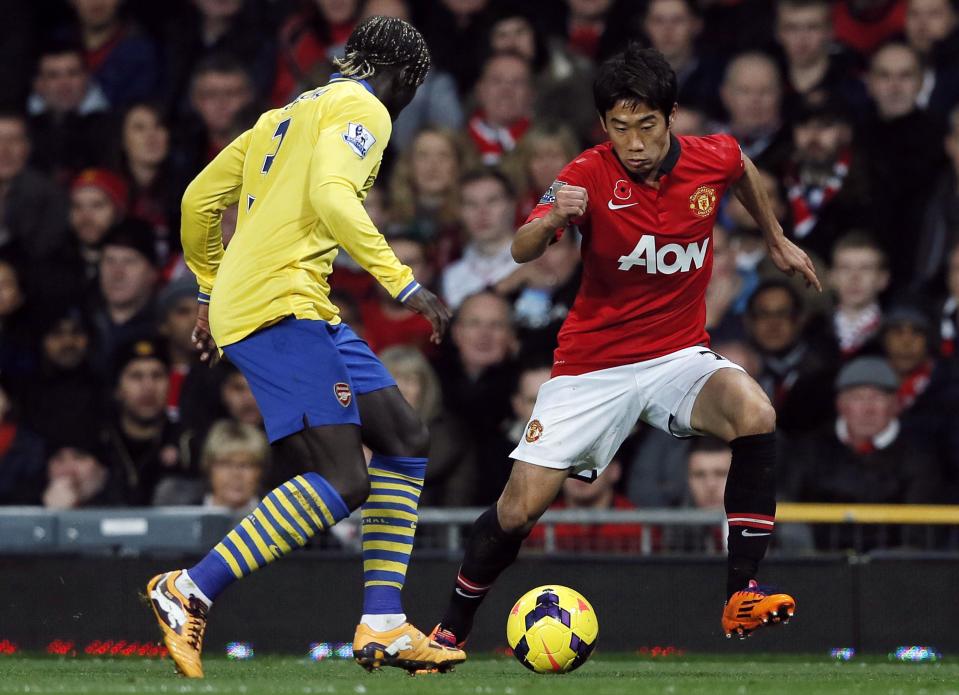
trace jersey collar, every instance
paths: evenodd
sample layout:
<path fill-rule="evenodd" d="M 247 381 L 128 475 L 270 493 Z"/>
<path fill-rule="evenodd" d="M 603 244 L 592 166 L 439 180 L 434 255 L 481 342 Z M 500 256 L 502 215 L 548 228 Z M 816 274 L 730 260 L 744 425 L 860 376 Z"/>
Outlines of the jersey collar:
<path fill-rule="evenodd" d="M 659 167 L 658 171 L 657 178 L 670 174 L 675 167 L 679 159 L 681 152 L 681 145 L 678 138 L 670 132 L 670 144 L 667 152 Z"/>
<path fill-rule="evenodd" d="M 341 73 L 337 72 L 330 75 L 330 82 L 337 80 L 351 80 L 360 84 L 369 92 L 375 96 L 375 92 L 371 85 L 366 80 L 343 76 Z"/>

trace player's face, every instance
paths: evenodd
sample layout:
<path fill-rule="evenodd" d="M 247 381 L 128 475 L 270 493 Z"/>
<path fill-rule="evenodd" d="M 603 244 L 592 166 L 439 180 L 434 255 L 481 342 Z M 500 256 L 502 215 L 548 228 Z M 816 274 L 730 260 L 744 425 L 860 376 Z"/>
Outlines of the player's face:
<path fill-rule="evenodd" d="M 689 459 L 687 483 L 693 504 L 696 508 L 705 509 L 723 508 L 724 503 L 724 495 L 725 485 L 731 463 L 731 451 L 700 451 L 692 454 Z"/>
<path fill-rule="evenodd" d="M 7 182 L 14 178 L 23 169 L 29 156 L 30 148 L 25 126 L 19 119 L 0 119 L 0 182 Z"/>
<path fill-rule="evenodd" d="M 833 284 L 836 289 L 840 306 L 844 308 L 864 308 L 876 300 L 888 283 L 888 272 L 883 268 L 880 256 L 873 248 L 849 248 L 838 251 L 835 256 L 831 275 Z"/>
<path fill-rule="evenodd" d="M 634 176 L 644 178 L 652 176 L 657 170 L 665 156 L 669 146 L 669 129 L 672 117 L 676 110 L 675 105 L 671 111 L 669 123 L 660 111 L 644 103 L 630 103 L 620 100 L 605 115 L 601 123 L 612 144 L 614 151 L 628 172 Z"/>
<path fill-rule="evenodd" d="M 210 486 L 213 497 L 217 503 L 234 509 L 246 506 L 257 493 L 262 473 L 262 467 L 254 454 L 246 451 L 234 451 L 216 456 L 211 463 L 209 472 Z"/>
<path fill-rule="evenodd" d="M 60 322 L 43 336 L 42 348 L 45 358 L 56 367 L 63 370 L 69 370 L 78 367 L 85 359 L 89 345 L 89 337 L 78 324 L 68 319 Z"/>
<path fill-rule="evenodd" d="M 800 318 L 789 292 L 780 288 L 771 288 L 764 291 L 754 299 L 753 307 L 747 316 L 747 325 L 754 341 L 765 353 L 779 354 L 792 347 L 797 341 L 801 328 Z"/>
<path fill-rule="evenodd" d="M 48 55 L 41 59 L 35 84 L 36 92 L 53 112 L 62 113 L 70 112 L 78 108 L 82 102 L 87 90 L 88 82 L 81 56 L 75 52 L 56 55 Z"/>
<path fill-rule="evenodd" d="M 424 132 L 414 140 L 411 154 L 412 176 L 415 189 L 418 194 L 432 196 L 445 194 L 456 180 L 458 173 L 458 165 L 457 156 L 453 143 L 440 133 Z"/>
<path fill-rule="evenodd" d="M 887 328 L 883 334 L 883 344 L 887 359 L 894 370 L 901 375 L 908 374 L 924 363 L 928 356 L 928 339 L 926 333 L 919 328 L 909 323 L 901 323 Z"/>
<path fill-rule="evenodd" d="M 71 193 L 69 216 L 71 226 L 78 239 L 84 244 L 92 246 L 97 244 L 102 240 L 110 226 L 117 220 L 117 211 L 110 199 L 101 189 L 89 185 L 75 190 Z"/>
<path fill-rule="evenodd" d="M 870 440 L 888 427 L 898 413 L 898 408 L 896 395 L 873 386 L 863 385 L 843 390 L 837 397 L 837 411 L 846 423 L 850 436 L 856 440 Z"/>
<path fill-rule="evenodd" d="M 144 107 L 133 108 L 127 115 L 123 127 L 123 148 L 130 162 L 150 166 L 156 166 L 163 162 L 169 152 L 169 132 L 152 109 Z"/>
<path fill-rule="evenodd" d="M 785 5 L 780 5 L 776 32 L 777 38 L 785 53 L 790 64 L 796 67 L 808 66 L 828 55 L 829 45 L 832 33 L 829 4 L 813 6 L 801 7 Z"/>
<path fill-rule="evenodd" d="M 131 248 L 116 246 L 107 246 L 103 252 L 100 264 L 100 287 L 108 306 L 134 306 L 144 303 L 149 297 L 156 283 L 157 273 L 147 260 L 137 251 Z"/>
<path fill-rule="evenodd" d="M 483 242 L 506 238 L 512 234 L 514 204 L 500 181 L 491 178 L 474 180 L 461 188 L 461 216 L 469 241 Z"/>
<path fill-rule="evenodd" d="M 913 52 L 902 46 L 892 45 L 882 49 L 874 56 L 867 81 L 869 92 L 876 102 L 879 113 L 886 120 L 906 115 L 913 110 L 922 84 L 922 78 L 920 66 Z"/>
<path fill-rule="evenodd" d="M 929 52 L 936 43 L 950 34 L 956 24 L 956 13 L 953 9 L 949 0 L 910 0 L 907 10 L 905 26 L 906 38 L 911 45 L 924 54 Z"/>
<path fill-rule="evenodd" d="M 123 411 L 142 423 L 155 421 L 162 416 L 166 404 L 168 389 L 168 373 L 163 363 L 155 359 L 148 358 L 131 361 L 124 369 L 117 386 L 117 398 Z"/>
<path fill-rule="evenodd" d="M 231 418 L 243 423 L 258 426 L 262 423 L 262 417 L 246 378 L 241 373 L 234 373 L 227 377 L 221 388 L 221 398 L 226 409 Z"/>
<path fill-rule="evenodd" d="M 692 52 L 693 42 L 701 29 L 701 23 L 689 10 L 684 0 L 656 0 L 650 4 L 644 24 L 644 28 L 653 47 L 660 51 L 669 59 L 676 57 L 685 58 Z"/>
<path fill-rule="evenodd" d="M 19 308 L 23 301 L 23 297 L 18 279 L 13 267 L 9 264 L 4 262 L 0 262 L 0 317 L 5 317 L 10 315 Z"/>
<path fill-rule="evenodd" d="M 831 165 L 836 159 L 843 148 L 848 145 L 851 138 L 851 132 L 848 126 L 841 122 L 828 122 L 818 119 L 815 119 L 795 126 L 793 132 L 796 156 L 800 163 L 816 166 L 822 166 Z"/>

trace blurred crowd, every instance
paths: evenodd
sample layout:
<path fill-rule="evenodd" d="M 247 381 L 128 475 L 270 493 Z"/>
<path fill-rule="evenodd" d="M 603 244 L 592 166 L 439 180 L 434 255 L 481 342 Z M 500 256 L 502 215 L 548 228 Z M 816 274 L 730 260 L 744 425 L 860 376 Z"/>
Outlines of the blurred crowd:
<path fill-rule="evenodd" d="M 495 499 L 509 473 L 508 455 L 525 426 L 580 279 L 579 241 L 569 233 L 538 260 L 519 267 L 509 255 L 511 236 L 568 160 L 604 138 L 590 92 L 597 63 L 634 40 L 659 49 L 675 69 L 681 92 L 674 134 L 732 133 L 761 170 L 777 215 L 789 236 L 809 251 L 827 288 L 821 295 L 775 271 L 756 225 L 737 200 L 724 200 L 718 215 L 706 315 L 715 350 L 740 364 L 759 381 L 777 409 L 781 439 L 780 498 L 800 502 L 959 503 L 959 364 L 956 349 L 959 290 L 959 7 L 950 0 L 172 0 L 48 0 L 43 3 L 4 2 L 0 58 L 0 503 L 66 508 L 113 505 L 209 504 L 245 512 L 273 480 L 260 415 L 244 377 L 229 364 L 202 365 L 189 342 L 197 307 L 195 281 L 183 263 L 178 234 L 179 199 L 191 178 L 260 114 L 327 80 L 353 26 L 366 15 L 387 14 L 411 20 L 432 48 L 433 71 L 396 124 L 379 179 L 366 201 L 369 214 L 402 260 L 456 312 L 451 332 L 440 347 L 429 344 L 430 325 L 395 302 L 343 253 L 330 280 L 341 315 L 378 352 L 433 433 L 424 506 L 486 505 Z M 606 474 L 590 487 L 572 480 L 560 505 L 585 508 L 719 507 L 730 452 L 721 442 L 675 439 L 640 424 Z M 235 215 L 228 210 L 222 224 L 225 245 L 234 233 Z M 579 532 L 573 527 L 563 536 L 575 546 Z"/>

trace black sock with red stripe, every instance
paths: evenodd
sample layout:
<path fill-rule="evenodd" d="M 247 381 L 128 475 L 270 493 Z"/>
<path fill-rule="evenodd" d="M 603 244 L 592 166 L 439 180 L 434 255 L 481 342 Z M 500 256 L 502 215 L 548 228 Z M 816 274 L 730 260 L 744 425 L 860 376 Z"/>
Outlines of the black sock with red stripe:
<path fill-rule="evenodd" d="M 776 439 L 775 432 L 740 437 L 731 441 L 732 459 L 726 483 L 724 503 L 729 527 L 728 540 L 728 564 L 727 597 L 740 590 L 747 587 L 749 580 L 756 577 L 760 561 L 764 558 L 773 533 L 776 507 L 775 491 Z"/>
<path fill-rule="evenodd" d="M 457 577 L 447 610 L 440 624 L 440 628 L 453 634 L 458 642 L 464 641 L 472 628 L 475 614 L 485 596 L 502 571 L 514 562 L 525 536 L 507 533 L 500 526 L 495 504 L 476 520 L 466 547 L 465 556 Z"/>

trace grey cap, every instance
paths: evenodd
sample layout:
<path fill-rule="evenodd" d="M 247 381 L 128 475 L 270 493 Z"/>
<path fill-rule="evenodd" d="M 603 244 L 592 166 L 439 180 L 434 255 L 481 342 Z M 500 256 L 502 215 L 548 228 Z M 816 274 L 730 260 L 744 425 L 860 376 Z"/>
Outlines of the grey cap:
<path fill-rule="evenodd" d="M 180 299 L 187 297 L 196 298 L 199 288 L 196 280 L 192 273 L 187 273 L 172 281 L 159 292 L 157 299 L 157 305 L 160 317 L 164 318 Z"/>
<path fill-rule="evenodd" d="M 899 386 L 899 380 L 896 374 L 886 361 L 879 357 L 861 357 L 848 362 L 839 372 L 835 383 L 837 391 L 839 391 L 858 386 L 871 386 L 889 391 L 896 391 Z"/>

